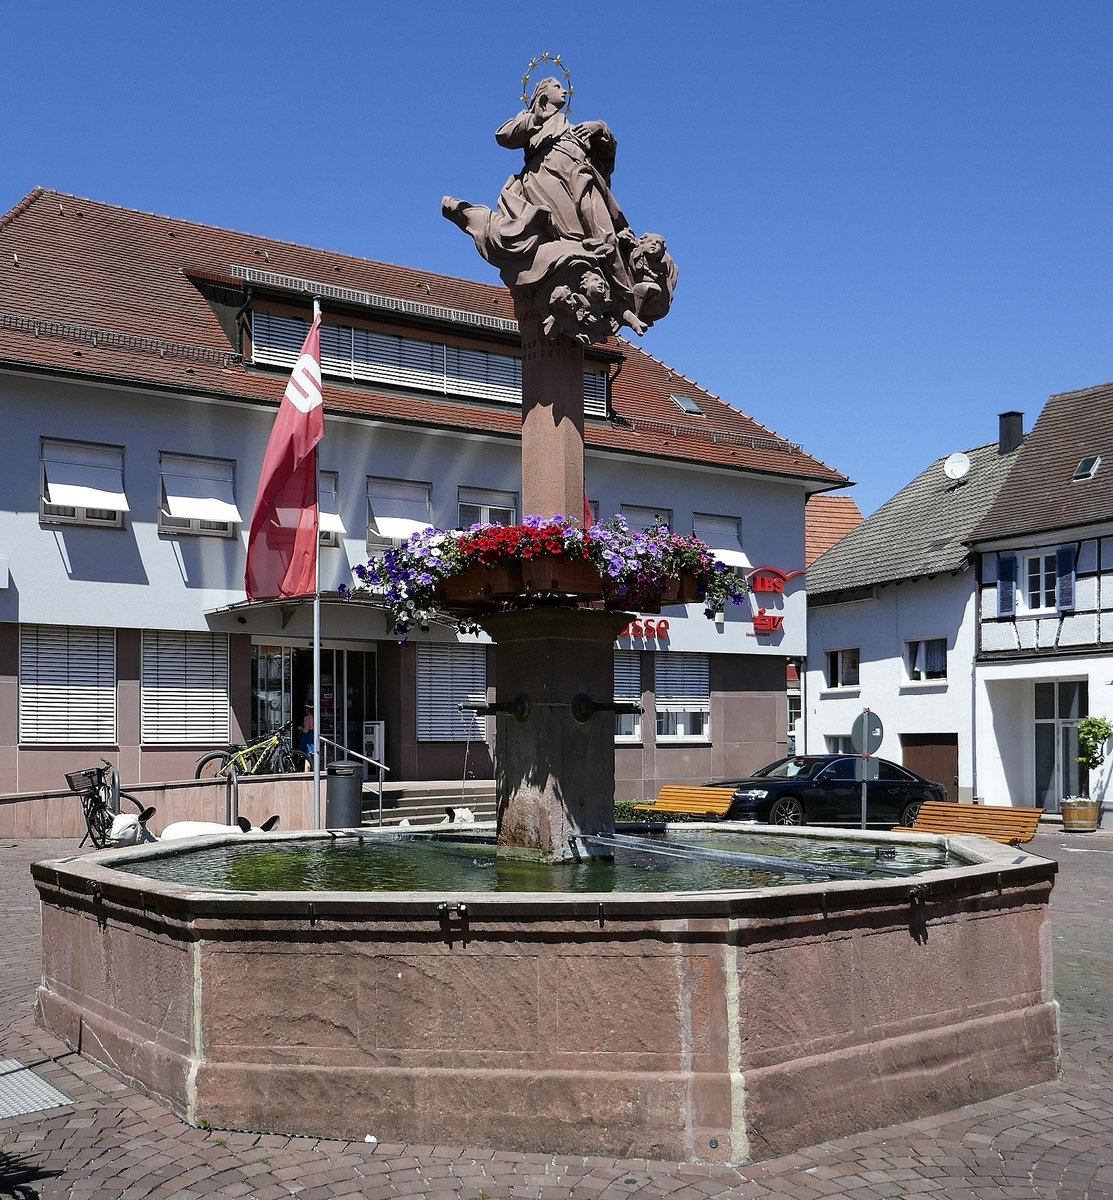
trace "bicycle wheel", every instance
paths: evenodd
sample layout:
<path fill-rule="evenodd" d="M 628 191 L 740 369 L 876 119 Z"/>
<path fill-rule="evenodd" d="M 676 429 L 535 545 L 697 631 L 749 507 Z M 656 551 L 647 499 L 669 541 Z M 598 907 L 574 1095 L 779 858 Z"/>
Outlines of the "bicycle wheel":
<path fill-rule="evenodd" d="M 227 767 L 230 756 L 227 751 L 218 751 L 206 755 L 198 762 L 195 773 L 195 778 L 223 778 L 227 772 Z"/>
<path fill-rule="evenodd" d="M 95 848 L 100 849 L 107 844 L 112 822 L 113 814 L 99 793 L 85 793 L 81 798 L 88 836 Z"/>
<path fill-rule="evenodd" d="M 279 757 L 278 770 L 283 773 L 301 773 L 310 769 L 310 759 L 300 751 L 291 749 L 281 753 Z"/>

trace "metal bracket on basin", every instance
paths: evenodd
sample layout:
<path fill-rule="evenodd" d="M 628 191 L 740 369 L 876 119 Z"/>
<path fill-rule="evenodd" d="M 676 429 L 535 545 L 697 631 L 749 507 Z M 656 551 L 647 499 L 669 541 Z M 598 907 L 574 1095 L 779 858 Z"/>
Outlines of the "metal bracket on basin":
<path fill-rule="evenodd" d="M 468 906 L 466 903 L 448 902 L 443 901 L 437 904 L 437 911 L 441 916 L 446 918 L 455 913 L 460 919 L 466 919 L 468 914 Z"/>
<path fill-rule="evenodd" d="M 627 714 L 640 714 L 644 711 L 642 705 L 636 701 L 596 701 L 586 693 L 580 692 L 573 696 L 569 707 L 574 720 L 581 724 L 585 723 L 599 712 L 609 712 Z"/>
<path fill-rule="evenodd" d="M 523 722 L 529 718 L 532 707 L 528 694 L 520 693 L 511 701 L 483 702 L 462 702 L 457 707 L 462 711 L 471 711 L 479 715 L 487 715 L 503 713 L 507 713 L 515 717 L 518 721 Z"/>

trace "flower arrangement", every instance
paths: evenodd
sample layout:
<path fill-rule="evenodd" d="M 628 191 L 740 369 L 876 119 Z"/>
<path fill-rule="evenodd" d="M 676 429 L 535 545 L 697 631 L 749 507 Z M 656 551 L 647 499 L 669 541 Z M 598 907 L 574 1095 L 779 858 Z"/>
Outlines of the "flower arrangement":
<path fill-rule="evenodd" d="M 466 530 L 426 529 L 355 568 L 356 584 L 340 591 L 347 598 L 357 593 L 376 597 L 385 605 L 394 634 L 405 635 L 413 625 L 424 626 L 445 609 L 445 584 L 472 568 L 520 567 L 543 556 L 590 565 L 599 576 L 598 596 L 610 607 L 649 608 L 660 604 L 680 577 L 690 578 L 709 618 L 724 610 L 726 602 L 741 603 L 747 587 L 733 572 L 715 559 L 712 549 L 696 537 L 672 534 L 663 523 L 644 532 L 632 529 L 620 515 L 586 529 L 576 520 L 557 516 L 552 518 L 528 517 L 520 526 L 476 525 Z M 473 613 L 457 613 L 459 628 L 466 632 L 478 629 Z M 507 602 L 535 602 L 524 591 Z"/>

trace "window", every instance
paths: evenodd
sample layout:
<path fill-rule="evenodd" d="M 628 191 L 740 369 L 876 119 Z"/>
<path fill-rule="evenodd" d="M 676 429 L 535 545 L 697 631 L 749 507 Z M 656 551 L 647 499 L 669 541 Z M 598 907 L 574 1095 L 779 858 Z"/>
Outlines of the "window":
<path fill-rule="evenodd" d="M 921 682 L 947 679 L 947 646 L 945 638 L 935 638 L 907 641 L 905 660 L 908 680 Z"/>
<path fill-rule="evenodd" d="M 824 740 L 827 748 L 827 753 L 834 754 L 848 754 L 855 753 L 850 735 L 826 735 Z"/>
<path fill-rule="evenodd" d="M 195 744 L 229 743 L 229 675 L 227 634 L 145 629 L 142 636 L 141 667 L 141 737 L 144 744 Z"/>
<path fill-rule="evenodd" d="M 705 654 L 670 654 L 655 655 L 656 701 L 656 731 L 658 741 L 701 740 L 710 740 L 710 706 L 709 661 Z"/>
<path fill-rule="evenodd" d="M 670 509 L 656 509 L 642 506 L 622 504 L 621 509 L 621 514 L 626 520 L 631 529 L 645 532 L 655 525 L 662 522 L 671 527 L 672 513 Z"/>
<path fill-rule="evenodd" d="M 19 663 L 19 738 L 22 743 L 79 743 L 112 744 L 116 742 L 116 664 L 114 630 L 85 627 L 25 625 L 20 628 Z"/>
<path fill-rule="evenodd" d="M 159 514 L 159 531 L 165 533 L 188 534 L 232 537 L 234 525 L 243 521 L 235 502 L 235 461 L 229 460 L 164 453 L 160 455 L 161 475 L 161 502 Z"/>
<path fill-rule="evenodd" d="M 334 547 L 339 546 L 340 538 L 346 531 L 339 512 L 338 473 L 334 471 L 320 471 L 318 486 L 319 528 L 319 540 L 321 545 Z"/>
<path fill-rule="evenodd" d="M 124 513 L 130 511 L 123 484 L 124 451 L 122 447 L 55 439 L 43 438 L 40 444 L 41 468 L 40 499 L 40 519 L 50 523 L 66 523 L 122 527 Z"/>
<path fill-rule="evenodd" d="M 827 688 L 859 687 L 859 648 L 828 651 L 826 656 L 827 668 Z"/>
<path fill-rule="evenodd" d="M 419 644 L 417 648 L 417 736 L 419 742 L 485 740 L 484 726 L 474 711 L 459 708 L 461 703 L 483 703 L 486 699 L 486 655 L 483 647 L 448 644 Z"/>
<path fill-rule="evenodd" d="M 354 381 L 385 384 L 443 395 L 447 394 L 520 405 L 522 390 L 521 358 L 350 326 L 322 323 L 320 335 L 322 374 Z M 252 343 L 254 363 L 289 368 L 294 365 L 309 329 L 309 320 L 300 317 L 257 310 L 252 312 Z M 608 416 L 606 373 L 598 371 L 584 371 L 584 412 L 591 415 Z"/>
<path fill-rule="evenodd" d="M 459 528 L 466 529 L 475 524 L 513 525 L 516 521 L 517 503 L 517 494 L 512 492 L 500 492 L 461 487 L 458 494 Z"/>
<path fill-rule="evenodd" d="M 693 517 L 693 534 L 708 544 L 714 550 L 716 559 L 732 568 L 752 569 L 752 565 L 742 548 L 741 535 L 741 524 L 738 518 L 697 513 Z"/>
<path fill-rule="evenodd" d="M 1094 478 L 1101 463 L 1101 456 L 1090 456 L 1082 459 L 1076 468 L 1071 482 L 1078 482 Z"/>
<path fill-rule="evenodd" d="M 691 397 L 680 394 L 673 394 L 669 398 L 682 409 L 686 414 L 697 416 L 705 416 L 698 403 Z"/>
<path fill-rule="evenodd" d="M 616 650 L 614 654 L 614 700 L 640 703 L 642 698 L 641 669 L 641 653 L 637 651 Z M 640 742 L 642 738 L 641 713 L 615 713 L 615 742 Z"/>
<path fill-rule="evenodd" d="M 392 544 L 396 544 L 429 527 L 431 523 L 431 484 L 373 477 L 368 477 L 367 484 L 368 516 L 367 527 L 367 543 L 369 551 L 381 550 Z"/>
<path fill-rule="evenodd" d="M 1029 555 L 1025 560 L 1025 573 L 1026 585 L 1023 599 L 1028 612 L 1054 608 L 1056 587 L 1056 557 L 1054 553 Z"/>

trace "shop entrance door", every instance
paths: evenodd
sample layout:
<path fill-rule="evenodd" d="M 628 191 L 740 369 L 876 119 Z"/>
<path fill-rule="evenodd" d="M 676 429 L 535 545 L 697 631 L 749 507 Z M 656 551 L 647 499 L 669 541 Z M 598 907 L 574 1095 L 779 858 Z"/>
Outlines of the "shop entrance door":
<path fill-rule="evenodd" d="M 322 743 L 322 762 L 347 757 L 349 750 L 362 754 L 364 750 L 364 724 L 377 718 L 375 662 L 374 651 L 323 648 L 321 652 L 320 731 L 327 741 Z M 298 701 L 295 711 L 295 726 L 300 727 L 307 711 L 312 712 L 313 700 L 312 691 L 313 671 L 311 648 L 296 648 L 293 652 L 293 689 Z"/>

